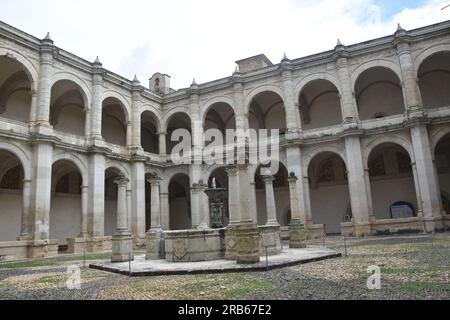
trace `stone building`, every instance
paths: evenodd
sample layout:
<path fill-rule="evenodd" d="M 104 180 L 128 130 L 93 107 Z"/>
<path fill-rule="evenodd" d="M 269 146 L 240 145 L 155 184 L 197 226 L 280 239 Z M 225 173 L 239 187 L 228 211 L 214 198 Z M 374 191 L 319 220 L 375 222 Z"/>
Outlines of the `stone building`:
<path fill-rule="evenodd" d="M 143 244 L 148 229 L 181 230 L 209 226 L 209 211 L 203 185 L 215 177 L 219 186 L 226 187 L 230 184 L 225 166 L 200 164 L 174 165 L 169 156 L 174 144 L 169 137 L 176 128 L 184 128 L 193 132 L 193 141 L 199 140 L 204 129 L 281 129 L 280 171 L 273 177 L 261 177 L 256 164 L 250 167 L 248 195 L 252 203 L 245 217 L 260 225 L 279 223 L 284 229 L 291 221 L 291 203 L 298 205 L 301 219 L 312 237 L 325 233 L 361 236 L 384 233 L 440 231 L 450 224 L 450 21 L 408 31 L 399 27 L 393 35 L 349 46 L 338 43 L 333 50 L 292 60 L 285 57 L 276 65 L 263 55 L 240 60 L 236 71 L 229 77 L 175 91 L 170 88 L 170 77 L 160 72 L 152 76 L 147 89 L 136 79 L 130 81 L 103 68 L 99 60 L 89 62 L 57 47 L 48 35 L 41 40 L 0 22 L 0 259 L 45 257 L 64 252 L 79 252 L 83 247 L 92 252 L 111 248 L 111 236 L 116 232 L 132 237 L 136 246 Z M 235 177 L 230 177 L 231 198 L 238 199 Z M 288 179 L 292 172 L 297 180 Z"/>

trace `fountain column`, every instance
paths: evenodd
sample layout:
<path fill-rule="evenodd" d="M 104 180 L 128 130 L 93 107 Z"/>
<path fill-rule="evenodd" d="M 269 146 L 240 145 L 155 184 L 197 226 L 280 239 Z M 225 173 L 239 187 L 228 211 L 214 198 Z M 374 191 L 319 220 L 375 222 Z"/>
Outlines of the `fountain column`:
<path fill-rule="evenodd" d="M 133 238 L 130 232 L 128 227 L 127 210 L 127 187 L 129 180 L 123 175 L 119 175 L 114 182 L 118 187 L 117 219 L 117 225 L 116 230 L 112 238 L 112 255 L 111 262 L 121 262 L 130 261 L 130 255 L 133 260 L 132 252 L 133 246 Z"/>
<path fill-rule="evenodd" d="M 291 221 L 289 227 L 290 248 L 304 248 L 305 246 L 304 242 L 307 237 L 307 233 L 303 223 L 301 221 L 301 214 L 298 200 L 297 195 L 297 181 L 298 179 L 292 171 L 288 179 L 290 191 L 291 217 Z"/>
<path fill-rule="evenodd" d="M 273 185 L 273 181 L 276 179 L 272 176 L 263 176 L 263 179 L 265 183 L 266 197 L 266 205 L 267 217 L 267 221 L 266 225 L 271 226 L 275 226 L 279 225 L 277 219 L 276 206 Z"/>

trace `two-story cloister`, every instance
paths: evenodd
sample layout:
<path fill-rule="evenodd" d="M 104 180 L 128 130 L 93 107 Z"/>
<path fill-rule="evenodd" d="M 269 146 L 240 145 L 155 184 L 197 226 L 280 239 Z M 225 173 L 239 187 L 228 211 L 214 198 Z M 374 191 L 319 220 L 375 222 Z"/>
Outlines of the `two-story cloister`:
<path fill-rule="evenodd" d="M 99 60 L 89 62 L 55 46 L 49 35 L 41 40 L 0 22 L 0 259 L 31 258 L 55 255 L 59 252 L 77 252 L 84 246 L 90 251 L 108 250 L 118 222 L 117 211 L 126 212 L 126 223 L 138 246 L 142 244 L 149 229 L 180 230 L 209 227 L 209 208 L 203 185 L 211 182 L 214 176 L 218 186 L 228 188 L 227 166 L 202 164 L 176 165 L 171 160 L 170 154 L 176 143 L 170 138 L 173 131 L 182 127 L 192 132 L 194 142 L 206 129 L 280 129 L 280 170 L 272 177 L 262 176 L 257 164 L 250 167 L 251 217 L 260 226 L 270 223 L 288 227 L 291 217 L 291 199 L 298 201 L 302 221 L 312 237 L 325 233 L 361 236 L 389 233 L 441 231 L 450 224 L 450 21 L 409 31 L 400 28 L 393 35 L 349 46 L 339 43 L 333 50 L 292 60 L 285 57 L 276 65 L 262 55 L 237 61 L 238 68 L 230 77 L 178 90 L 170 90 L 170 76 L 156 72 L 145 87 L 135 78 L 133 82 L 103 68 Z M 276 221 L 268 218 L 267 204 L 275 199 Z M 294 189 L 287 179 L 291 174 L 297 177 Z"/>

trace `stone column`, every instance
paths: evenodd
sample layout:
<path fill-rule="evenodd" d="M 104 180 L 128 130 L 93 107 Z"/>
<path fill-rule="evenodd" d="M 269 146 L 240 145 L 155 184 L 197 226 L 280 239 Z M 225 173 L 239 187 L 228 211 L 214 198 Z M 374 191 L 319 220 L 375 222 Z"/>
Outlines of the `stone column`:
<path fill-rule="evenodd" d="M 161 223 L 161 215 L 160 192 L 160 184 L 161 178 L 155 175 L 156 176 L 151 176 L 147 181 L 150 183 L 151 187 L 151 229 L 154 230 L 161 229 L 162 224 Z"/>
<path fill-rule="evenodd" d="M 231 166 L 226 168 L 226 172 L 228 176 L 228 202 L 229 220 L 229 224 L 226 230 L 226 237 L 225 241 L 226 249 L 225 258 L 229 260 L 235 260 L 237 255 L 237 249 L 236 228 L 240 221 L 239 204 L 239 191 L 238 170 L 236 166 Z"/>
<path fill-rule="evenodd" d="M 38 97 L 38 95 L 37 91 L 33 90 L 30 91 L 31 97 L 30 112 L 29 116 L 29 120 L 30 124 L 34 125 L 35 121 L 36 122 Z"/>
<path fill-rule="evenodd" d="M 132 202 L 131 200 L 132 196 L 132 191 L 131 189 L 127 189 L 126 192 L 126 196 L 127 214 L 127 227 L 129 231 L 133 234 L 132 227 L 132 216 L 131 218 Z M 136 235 L 135 233 L 134 235 Z"/>
<path fill-rule="evenodd" d="M 133 148 L 142 150 L 141 141 L 141 114 L 140 110 L 141 106 L 141 94 L 143 90 L 136 76 L 132 83 L 132 103 L 131 107 L 132 117 L 132 132 L 131 143 Z"/>
<path fill-rule="evenodd" d="M 146 235 L 146 260 L 155 260 L 164 258 L 164 252 L 162 239 L 161 216 L 160 191 L 160 184 L 161 178 L 153 174 L 147 181 L 151 184 L 151 227 L 148 231 Z"/>
<path fill-rule="evenodd" d="M 159 139 L 159 152 L 160 156 L 166 156 L 167 154 L 166 138 L 167 134 L 166 132 L 160 132 L 158 133 Z"/>
<path fill-rule="evenodd" d="M 260 261 L 260 234 L 256 223 L 253 219 L 250 189 L 249 166 L 248 164 L 237 164 L 238 171 L 239 193 L 239 213 L 240 221 L 238 227 L 236 228 L 237 250 L 237 264 L 252 264 Z"/>
<path fill-rule="evenodd" d="M 339 41 L 335 49 L 335 58 L 336 66 L 338 73 L 339 82 L 341 87 L 341 91 L 340 95 L 341 99 L 341 103 L 342 115 L 344 123 L 354 123 L 359 121 L 358 111 L 353 89 L 349 74 L 348 65 L 348 59 L 349 54 L 346 48 Z"/>
<path fill-rule="evenodd" d="M 255 182 L 251 182 L 250 187 L 251 198 L 252 204 L 252 216 L 254 221 L 258 224 L 257 206 L 257 202 L 256 191 Z"/>
<path fill-rule="evenodd" d="M 126 125 L 126 146 L 128 147 L 132 147 L 132 125 L 131 121 L 128 121 Z"/>
<path fill-rule="evenodd" d="M 103 72 L 102 65 L 100 61 L 96 60 L 93 65 L 93 77 L 91 109 L 90 115 L 91 125 L 91 137 L 95 140 L 102 140 L 102 134 L 101 130 L 102 126 L 102 109 L 103 83 Z"/>
<path fill-rule="evenodd" d="M 51 78 L 53 66 L 53 51 L 54 49 L 53 42 L 48 34 L 46 38 L 41 41 L 40 64 L 39 80 L 38 93 L 37 113 L 36 120 L 37 124 L 41 126 L 45 126 L 49 127 L 50 108 L 51 92 L 51 85 L 52 81 Z"/>
<path fill-rule="evenodd" d="M 233 85 L 233 96 L 235 111 L 236 129 L 248 130 L 248 114 L 246 108 L 247 106 L 244 105 L 243 82 L 242 76 L 239 72 L 235 72 L 232 77 Z"/>
<path fill-rule="evenodd" d="M 103 154 L 95 153 L 90 155 L 88 171 L 89 175 L 88 182 L 89 180 L 88 201 L 88 232 L 90 237 L 95 238 L 104 238 L 104 214 L 105 204 L 104 200 L 105 184 L 105 157 Z"/>
<path fill-rule="evenodd" d="M 420 193 L 426 230 L 428 232 L 433 232 L 437 229 L 443 229 L 440 202 L 440 192 L 437 187 L 438 185 L 434 171 L 434 164 L 426 125 L 420 123 L 411 127 L 411 135 L 416 167 L 417 169 L 417 177 L 419 188 L 418 192 Z"/>
<path fill-rule="evenodd" d="M 112 238 L 112 253 L 111 262 L 123 262 L 128 261 L 133 258 L 132 254 L 133 244 L 133 238 L 128 228 L 127 217 L 127 198 L 126 194 L 127 188 L 129 181 L 125 176 L 121 175 L 116 178 L 114 182 L 118 187 L 117 214 L 117 225 L 116 230 Z"/>
<path fill-rule="evenodd" d="M 281 63 L 282 73 L 281 75 L 282 79 L 283 91 L 284 95 L 283 100 L 285 105 L 286 115 L 286 124 L 289 134 L 295 134 L 301 127 L 300 114 L 297 106 L 297 102 L 295 100 L 292 77 L 292 67 L 289 59 L 285 56 Z"/>
<path fill-rule="evenodd" d="M 169 198 L 169 194 L 167 190 L 165 191 L 161 190 L 160 196 L 161 204 L 161 223 L 162 229 L 166 230 L 170 230 L 170 213 Z"/>
<path fill-rule="evenodd" d="M 145 165 L 141 158 L 137 157 L 131 165 L 132 174 L 131 189 L 131 210 L 129 214 L 130 215 L 131 229 L 132 234 L 141 239 L 145 238 L 146 233 L 145 226 Z"/>
<path fill-rule="evenodd" d="M 372 222 L 376 220 L 375 215 L 374 217 L 373 205 L 371 187 L 370 174 L 370 170 L 367 168 L 365 168 L 364 171 L 364 178 L 366 190 L 367 197 L 368 203 L 369 217 L 369 221 Z"/>
<path fill-rule="evenodd" d="M 360 139 L 358 135 L 349 135 L 345 137 L 347 165 L 349 190 L 355 233 L 356 237 L 366 236 L 370 235 L 369 202 L 370 202 L 369 198 L 371 195 L 367 194 L 364 166 L 363 165 Z"/>
<path fill-rule="evenodd" d="M 307 233 L 304 225 L 301 220 L 301 214 L 298 200 L 297 195 L 297 183 L 298 179 L 295 174 L 296 173 L 291 172 L 289 178 L 288 178 L 290 193 L 291 217 L 291 221 L 289 225 L 290 248 L 302 248 L 306 247 L 304 242 L 307 238 Z"/>
<path fill-rule="evenodd" d="M 191 192 L 191 203 L 192 225 L 192 229 L 209 229 L 208 222 L 208 217 L 206 217 L 207 208 L 203 207 L 204 204 L 203 199 L 204 192 L 208 187 L 202 183 L 204 182 L 200 181 L 192 185 Z"/>
<path fill-rule="evenodd" d="M 81 232 L 79 236 L 79 238 L 87 238 L 88 236 L 88 195 L 89 187 L 85 185 L 81 187 L 81 203 L 82 201 L 81 207 L 82 211 L 81 220 Z"/>
<path fill-rule="evenodd" d="M 423 217 L 423 206 L 421 197 L 420 188 L 417 171 L 417 167 L 415 162 L 413 162 L 411 163 L 413 175 L 416 193 L 417 202 L 418 206 L 418 217 L 424 218 Z"/>
<path fill-rule="evenodd" d="M 293 172 L 296 177 L 302 177 L 297 180 L 296 184 L 296 188 L 298 203 L 300 210 L 300 220 L 307 226 L 310 221 L 307 219 L 309 196 L 309 190 L 308 181 L 305 181 L 303 177 L 302 157 L 301 150 L 300 146 L 295 145 L 291 145 L 286 148 L 286 155 L 288 168 L 288 172 Z"/>
<path fill-rule="evenodd" d="M 277 218 L 276 205 L 274 192 L 273 185 L 273 181 L 276 179 L 272 176 L 263 176 L 263 179 L 265 183 L 266 199 L 267 222 L 266 225 L 272 226 L 276 226 L 279 225 Z"/>
<path fill-rule="evenodd" d="M 32 226 L 32 239 L 37 241 L 49 239 L 49 219 L 51 195 L 51 181 L 52 161 L 53 149 L 52 145 L 44 143 L 38 143 L 34 145 L 32 164 L 33 175 L 31 187 L 31 206 Z"/>
<path fill-rule="evenodd" d="M 410 44 L 410 38 L 406 30 L 402 29 L 400 25 L 399 25 L 394 37 L 393 43 L 396 48 L 402 74 L 402 83 L 406 100 L 406 110 L 409 117 L 421 116 L 424 114 L 422 98 L 421 95 L 416 72 L 411 52 Z"/>
<path fill-rule="evenodd" d="M 25 240 L 29 240 L 30 238 L 30 207 L 31 185 L 31 180 L 24 180 L 23 182 L 22 205 L 22 216 L 21 229 L 21 233 L 18 239 L 20 241 Z"/>

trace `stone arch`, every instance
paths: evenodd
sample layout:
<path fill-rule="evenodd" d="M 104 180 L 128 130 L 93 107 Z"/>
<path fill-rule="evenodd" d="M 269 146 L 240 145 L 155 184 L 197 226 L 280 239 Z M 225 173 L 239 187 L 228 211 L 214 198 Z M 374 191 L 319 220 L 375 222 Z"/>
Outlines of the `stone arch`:
<path fill-rule="evenodd" d="M 167 130 L 168 125 L 173 117 L 177 114 L 181 113 L 186 115 L 192 122 L 192 119 L 186 107 L 178 107 L 174 108 L 169 111 L 164 115 L 162 123 L 164 131 L 168 131 Z"/>
<path fill-rule="evenodd" d="M 325 145 L 323 146 L 318 146 L 308 151 L 303 160 L 303 173 L 307 173 L 311 163 L 313 159 L 317 156 L 322 153 L 327 153 L 325 152 L 333 153 L 339 156 L 344 163 L 347 168 L 347 161 L 346 157 L 345 152 L 342 147 L 331 145 Z"/>
<path fill-rule="evenodd" d="M 86 110 L 90 108 L 91 102 L 91 92 L 88 85 L 80 78 L 75 74 L 67 72 L 58 72 L 54 74 L 53 74 L 51 78 L 51 89 L 58 82 L 63 80 L 70 81 L 74 83 L 78 86 L 83 97 L 85 108 Z"/>
<path fill-rule="evenodd" d="M 436 148 L 439 143 L 446 135 L 450 134 L 450 126 L 442 126 L 444 127 L 433 128 L 429 134 L 430 138 L 430 143 L 432 155 L 434 157 L 436 150 Z"/>
<path fill-rule="evenodd" d="M 70 162 L 75 165 L 78 169 L 82 177 L 82 185 L 85 186 L 89 186 L 87 167 L 85 160 L 84 160 L 78 155 L 73 153 L 61 152 L 56 152 L 58 153 L 54 153 L 53 158 L 52 165 L 59 161 L 65 160 L 66 161 Z"/>
<path fill-rule="evenodd" d="M 320 73 L 316 73 L 308 75 L 299 80 L 295 86 L 296 101 L 299 101 L 301 92 L 302 92 L 305 87 L 312 82 L 316 80 L 325 80 L 331 83 L 335 86 L 341 96 L 342 92 L 342 91 L 339 80 L 333 75 L 329 73 L 323 72 L 318 72 Z"/>
<path fill-rule="evenodd" d="M 250 110 L 250 105 L 251 103 L 254 99 L 256 97 L 260 94 L 266 92 L 271 92 L 277 94 L 281 99 L 284 105 L 284 95 L 282 89 L 275 85 L 269 84 L 267 85 L 263 85 L 256 88 L 249 92 L 246 96 L 244 102 L 245 113 L 248 113 Z"/>
<path fill-rule="evenodd" d="M 141 106 L 140 112 L 140 116 L 146 112 L 150 112 L 153 116 L 157 126 L 157 130 L 160 131 L 162 130 L 163 126 L 163 120 L 160 113 L 155 107 L 148 105 L 143 105 L 145 106 Z"/>
<path fill-rule="evenodd" d="M 109 169 L 114 169 L 125 175 L 128 179 L 131 179 L 131 175 L 128 166 L 127 166 L 120 162 L 115 160 L 107 160 L 105 164 L 105 171 Z"/>
<path fill-rule="evenodd" d="M 4 150 L 9 152 L 16 156 L 20 161 L 24 171 L 24 179 L 27 180 L 31 180 L 31 158 L 25 150 L 19 146 L 9 143 L 0 141 L 0 150 Z"/>
<path fill-rule="evenodd" d="M 216 104 L 219 103 L 223 103 L 228 105 L 232 109 L 234 114 L 236 114 L 236 112 L 233 99 L 227 96 L 219 96 L 210 99 L 205 102 L 201 107 L 200 115 L 203 124 L 205 123 L 205 119 L 207 115 L 209 110 Z"/>
<path fill-rule="evenodd" d="M 310 159 L 304 172 L 308 172 L 305 181 L 307 186 L 306 193 L 309 194 L 308 205 L 310 205 L 311 217 L 314 224 L 324 225 L 324 229 L 327 234 L 339 234 L 341 231 L 341 223 L 351 221 L 351 212 L 349 205 L 351 201 L 348 179 L 348 168 L 345 159 L 336 148 L 323 148 L 321 149 L 316 149 L 313 153 L 309 154 Z"/>
<path fill-rule="evenodd" d="M 121 94 L 113 90 L 108 90 L 103 93 L 102 100 L 102 104 L 105 100 L 110 99 L 115 99 L 118 101 L 121 108 L 124 114 L 125 118 L 125 123 L 129 122 L 131 118 L 131 108 L 130 104 L 126 98 Z M 102 108 L 103 110 L 103 105 Z"/>
<path fill-rule="evenodd" d="M 419 53 L 417 55 L 414 60 L 414 65 L 416 69 L 415 72 L 417 74 L 422 63 L 428 58 L 437 53 L 444 52 L 450 52 L 450 43 L 441 43 L 433 45 L 432 45 L 423 50 Z"/>
<path fill-rule="evenodd" d="M 343 121 L 341 101 L 341 92 L 338 80 L 327 74 L 322 74 L 320 78 L 315 75 L 305 77 L 301 83 L 300 91 L 297 92 L 297 100 L 298 106 L 297 111 L 301 119 L 302 126 L 305 130 L 340 125 Z"/>
<path fill-rule="evenodd" d="M 401 84 L 402 82 L 402 74 L 401 69 L 398 63 L 395 63 L 389 60 L 383 59 L 376 59 L 378 60 L 374 60 L 363 63 L 356 68 L 352 73 L 350 79 L 351 77 L 351 81 L 353 90 L 354 90 L 357 80 L 360 76 L 362 74 L 366 71 L 373 68 L 378 67 L 382 67 L 388 69 L 396 74 L 396 75 L 399 80 Z"/>
<path fill-rule="evenodd" d="M 183 173 L 176 173 L 168 180 L 169 206 L 169 224 L 171 230 L 181 230 L 190 229 L 192 226 L 192 220 L 190 200 L 191 192 L 191 179 L 189 174 Z"/>
<path fill-rule="evenodd" d="M 24 67 L 24 70 L 27 74 L 33 91 L 37 92 L 38 87 L 39 75 L 33 63 L 26 57 L 19 52 L 10 48 L 0 47 L 0 56 L 5 56 L 9 58 L 13 59 L 19 63 Z"/>
<path fill-rule="evenodd" d="M 414 209 L 408 207 L 408 212 L 415 214 L 407 217 L 417 216 L 421 208 L 420 192 L 414 171 L 415 171 L 413 164 L 414 160 L 411 153 L 402 145 L 402 141 L 397 139 L 394 143 L 393 139 L 383 141 L 379 140 L 368 149 L 366 167 L 368 171 L 369 177 L 371 196 L 371 204 L 374 216 L 377 220 L 381 220 L 395 218 L 400 218 L 400 216 L 396 216 L 391 208 L 402 203 L 412 205 Z"/>
<path fill-rule="evenodd" d="M 368 166 L 369 158 L 373 150 L 377 147 L 382 144 L 389 143 L 396 144 L 400 146 L 407 151 L 412 161 L 414 161 L 414 154 L 412 144 L 410 140 L 403 136 L 399 135 L 393 135 L 391 136 L 379 136 L 372 139 L 368 141 L 363 149 L 363 163 L 366 169 Z"/>
<path fill-rule="evenodd" d="M 164 173 L 164 181 L 165 179 L 168 183 L 168 185 L 173 178 L 173 177 L 179 174 L 184 174 L 188 176 L 190 176 L 189 169 L 187 166 L 181 166 L 179 167 L 175 167 L 170 169 Z"/>

